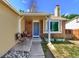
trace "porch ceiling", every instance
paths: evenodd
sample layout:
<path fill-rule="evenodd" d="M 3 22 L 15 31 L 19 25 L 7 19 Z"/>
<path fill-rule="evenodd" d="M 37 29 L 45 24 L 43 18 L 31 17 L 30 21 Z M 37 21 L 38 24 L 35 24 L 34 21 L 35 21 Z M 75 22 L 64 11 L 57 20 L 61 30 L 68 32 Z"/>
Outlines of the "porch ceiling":
<path fill-rule="evenodd" d="M 47 19 L 47 16 L 49 15 L 26 15 L 25 14 L 24 19 L 34 20 L 32 19 L 36 20 L 40 20 Z"/>

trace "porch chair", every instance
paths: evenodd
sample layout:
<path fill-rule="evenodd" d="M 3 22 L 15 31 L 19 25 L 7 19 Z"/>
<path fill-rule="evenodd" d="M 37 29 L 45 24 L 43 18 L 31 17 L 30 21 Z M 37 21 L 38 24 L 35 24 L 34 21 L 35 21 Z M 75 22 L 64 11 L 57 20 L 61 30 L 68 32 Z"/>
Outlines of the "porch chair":
<path fill-rule="evenodd" d="M 20 44 L 20 42 L 24 42 L 25 40 L 24 34 L 22 33 L 16 33 L 15 37 L 17 38 L 15 39 L 19 41 Z"/>
<path fill-rule="evenodd" d="M 32 34 L 28 32 L 27 33 L 27 37 L 31 39 L 32 38 Z"/>

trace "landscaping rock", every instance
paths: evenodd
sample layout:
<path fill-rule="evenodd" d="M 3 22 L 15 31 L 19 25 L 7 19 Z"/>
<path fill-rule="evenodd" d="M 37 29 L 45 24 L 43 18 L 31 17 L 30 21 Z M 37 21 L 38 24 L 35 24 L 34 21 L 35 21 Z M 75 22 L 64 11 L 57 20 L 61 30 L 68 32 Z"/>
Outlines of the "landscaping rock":
<path fill-rule="evenodd" d="M 29 57 L 29 53 L 25 51 L 10 51 L 1 58 L 25 58 Z"/>
<path fill-rule="evenodd" d="M 3 56 L 1 57 L 4 58 L 28 58 L 30 55 L 30 51 L 32 43 L 32 40 L 29 40 L 27 37 L 26 40 L 24 42 L 18 43 L 13 47 Z"/>

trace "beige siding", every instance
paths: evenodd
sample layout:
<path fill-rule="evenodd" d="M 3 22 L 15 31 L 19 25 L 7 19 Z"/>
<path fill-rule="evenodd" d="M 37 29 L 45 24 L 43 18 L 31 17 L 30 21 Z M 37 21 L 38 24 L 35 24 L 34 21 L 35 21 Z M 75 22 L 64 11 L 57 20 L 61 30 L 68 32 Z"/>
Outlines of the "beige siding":
<path fill-rule="evenodd" d="M 7 52 L 13 45 L 14 47 L 15 41 L 15 37 L 14 37 L 16 32 L 18 31 L 18 15 L 17 15 L 7 7 L 0 3 L 0 56 Z"/>

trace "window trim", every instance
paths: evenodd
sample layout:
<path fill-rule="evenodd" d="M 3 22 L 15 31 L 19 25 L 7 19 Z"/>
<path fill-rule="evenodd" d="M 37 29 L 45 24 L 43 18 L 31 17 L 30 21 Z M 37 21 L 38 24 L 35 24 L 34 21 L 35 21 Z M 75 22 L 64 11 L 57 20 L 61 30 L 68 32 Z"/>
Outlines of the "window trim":
<path fill-rule="evenodd" d="M 53 20 L 50 20 L 50 22 L 58 22 L 58 31 L 50 31 L 50 33 L 54 34 L 57 33 L 62 33 L 62 21 L 57 19 Z M 46 24 L 45 28 L 44 33 L 48 33 L 48 31 L 46 31 L 47 29 L 47 24 L 48 20 L 46 20 L 45 23 Z"/>

